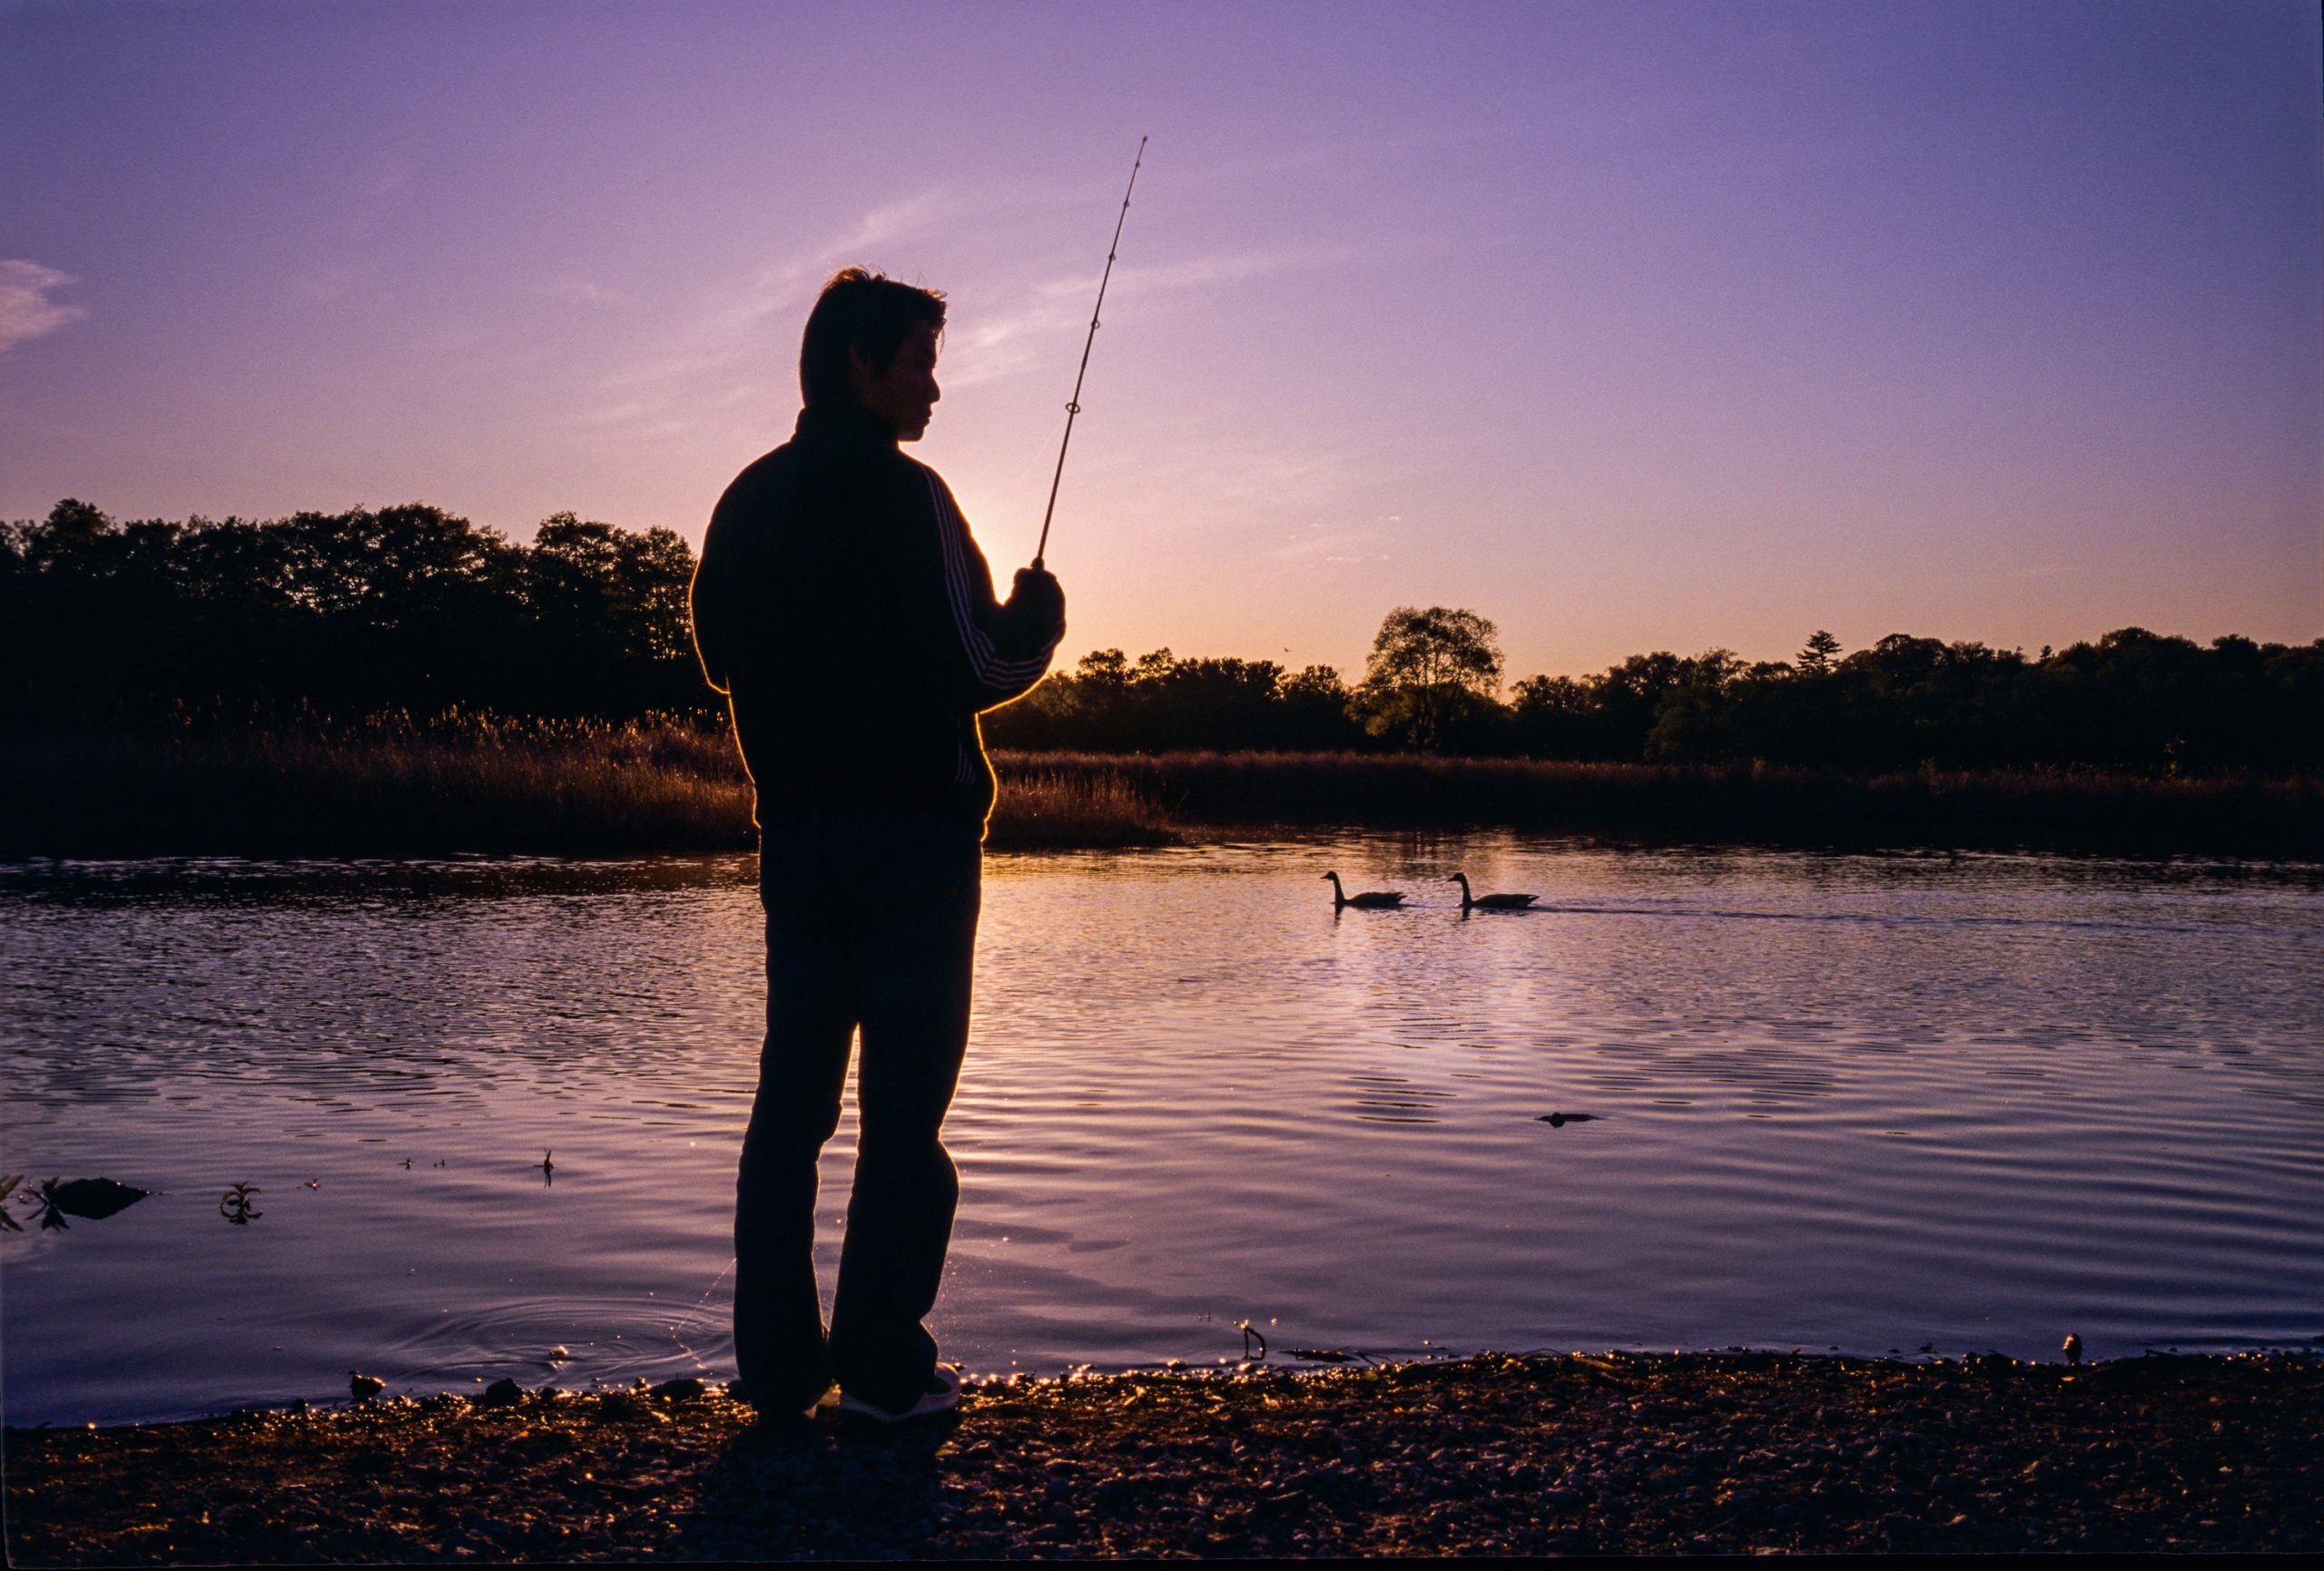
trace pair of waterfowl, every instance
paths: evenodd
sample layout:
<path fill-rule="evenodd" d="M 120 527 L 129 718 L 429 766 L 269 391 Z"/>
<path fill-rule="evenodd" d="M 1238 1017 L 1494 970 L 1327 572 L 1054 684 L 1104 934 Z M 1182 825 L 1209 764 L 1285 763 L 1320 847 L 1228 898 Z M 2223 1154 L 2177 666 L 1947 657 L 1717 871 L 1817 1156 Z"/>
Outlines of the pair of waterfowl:
<path fill-rule="evenodd" d="M 1473 896 L 1465 874 L 1456 873 L 1447 880 L 1459 884 L 1462 892 L 1461 909 L 1521 909 L 1531 905 L 1538 897 L 1532 894 L 1499 893 Z M 1359 908 L 1387 908 L 1400 906 L 1405 896 L 1400 891 L 1365 891 L 1351 895 L 1345 892 L 1339 875 L 1334 870 L 1322 876 L 1334 886 L 1334 909 L 1354 907 Z"/>

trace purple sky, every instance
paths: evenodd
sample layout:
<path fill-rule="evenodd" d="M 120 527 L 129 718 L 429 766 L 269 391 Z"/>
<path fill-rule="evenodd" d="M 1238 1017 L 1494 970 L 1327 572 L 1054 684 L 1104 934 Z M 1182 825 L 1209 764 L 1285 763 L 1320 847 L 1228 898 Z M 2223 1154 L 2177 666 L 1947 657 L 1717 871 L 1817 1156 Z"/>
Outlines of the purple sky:
<path fill-rule="evenodd" d="M 937 417 L 918 454 L 947 473 L 1000 574 L 1029 556 L 1103 251 L 1137 136 L 1153 136 L 1092 366 L 1049 557 L 1073 596 L 1068 653 L 1104 644 L 1359 666 L 1382 614 L 1394 604 L 1466 605 L 1498 622 L 1512 674 L 1585 671 L 1653 647 L 1786 657 L 1818 625 L 1853 648 L 1896 631 L 2034 648 L 2123 626 L 2304 641 L 2324 633 L 2319 14 L 2312 0 L 2181 3 L 1064 5 L 0 4 L 0 516 L 34 516 L 68 494 L 124 516 L 245 514 L 426 499 L 521 537 L 552 510 L 699 535 L 724 482 L 790 429 L 798 327 L 821 276 L 852 260 L 946 289 L 954 303 Z"/>

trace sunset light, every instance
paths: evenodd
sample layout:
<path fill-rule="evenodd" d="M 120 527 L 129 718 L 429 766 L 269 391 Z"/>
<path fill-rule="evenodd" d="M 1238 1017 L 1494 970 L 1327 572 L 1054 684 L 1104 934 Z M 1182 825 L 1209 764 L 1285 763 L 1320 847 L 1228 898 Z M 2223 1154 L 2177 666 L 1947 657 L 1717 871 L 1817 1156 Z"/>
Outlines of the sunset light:
<path fill-rule="evenodd" d="M 6 238 L 0 241 L 0 515 L 31 517 L 75 495 L 118 516 L 252 515 L 424 500 L 520 537 L 555 511 L 699 539 L 724 479 L 790 431 L 797 320 L 823 275 L 855 261 L 947 291 L 946 403 L 924 444 L 997 562 L 1029 559 L 1082 333 L 1129 152 L 1154 138 L 1060 502 L 1073 652 L 1108 646 L 1353 666 L 1390 604 L 1473 605 L 1503 629 L 1512 674 L 1584 673 L 1651 647 L 1783 658 L 1818 626 L 1855 649 L 1893 632 L 2034 649 L 2122 627 L 2303 641 L 2320 630 L 2317 15 L 2309 5 L 1740 4 L 1418 5 L 1126 7 L 699 5 L 13 5 L 0 22 Z"/>
<path fill-rule="evenodd" d="M 0 0 L 0 1513 L 10 1566 L 2280 1553 L 2324 1551 L 2324 16 L 2297 0 Z"/>

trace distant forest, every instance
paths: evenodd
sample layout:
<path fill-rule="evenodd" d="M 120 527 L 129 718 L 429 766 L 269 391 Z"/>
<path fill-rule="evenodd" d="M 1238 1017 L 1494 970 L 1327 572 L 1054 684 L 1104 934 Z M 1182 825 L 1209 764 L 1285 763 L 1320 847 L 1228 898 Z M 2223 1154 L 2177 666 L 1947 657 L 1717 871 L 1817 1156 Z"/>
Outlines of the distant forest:
<path fill-rule="evenodd" d="M 2205 644 L 2132 627 L 2037 654 L 1898 633 L 1850 652 L 1819 631 L 1789 660 L 1750 663 L 1726 650 L 1638 654 L 1594 676 L 1530 676 L 1506 686 L 1493 624 L 1465 610 L 1400 607 L 1388 614 L 1363 674 L 1238 659 L 1098 650 L 985 722 L 992 744 L 1031 751 L 1145 751 L 1182 749 L 1393 751 L 1591 761 L 1767 763 L 1851 769 L 2093 767 L 2147 772 L 2309 771 L 2324 762 L 2324 641 L 2289 646 L 2226 634 Z M 0 725 L 17 736 L 145 729 L 193 722 L 283 724 L 458 711 L 619 721 L 655 714 L 716 721 L 724 712 L 695 669 L 685 619 L 694 553 L 672 530 L 635 532 L 561 513 L 545 520 L 528 545 L 424 504 L 251 520 L 119 521 L 70 498 L 39 520 L 0 524 Z"/>

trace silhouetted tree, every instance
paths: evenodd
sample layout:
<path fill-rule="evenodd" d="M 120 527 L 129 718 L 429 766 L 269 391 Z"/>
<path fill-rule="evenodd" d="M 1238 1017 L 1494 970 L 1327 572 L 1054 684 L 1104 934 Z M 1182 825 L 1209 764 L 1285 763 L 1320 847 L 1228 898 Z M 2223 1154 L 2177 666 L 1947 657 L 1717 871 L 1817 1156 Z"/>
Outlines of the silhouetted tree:
<path fill-rule="evenodd" d="M 1513 738 L 1517 751 L 1533 757 L 1579 759 L 1595 756 L 1597 722 L 1594 689 L 1589 682 L 1566 676 L 1539 675 L 1520 680 L 1513 690 L 1512 707 Z"/>
<path fill-rule="evenodd" d="M 1796 662 L 1746 663 L 1728 650 L 1637 654 L 1593 676 L 1529 676 L 1496 702 L 1502 663 L 1492 623 L 1470 612 L 1400 607 L 1384 621 L 1362 686 L 1352 692 L 1330 666 L 1287 673 L 1274 662 L 1099 649 L 987 722 L 997 746 L 1124 751 L 1171 749 L 1324 750 L 1404 747 L 1568 759 L 1766 761 L 1854 769 L 2090 766 L 2145 771 L 2313 771 L 2324 766 L 2324 640 L 2294 646 L 2224 634 L 2206 644 L 2132 626 L 2037 655 L 1896 633 L 1845 657 L 1828 633 L 1812 634 Z M 684 620 L 694 553 L 669 529 L 634 532 L 560 512 L 524 545 L 426 504 L 251 519 L 116 520 L 85 500 L 65 498 L 43 518 L 0 524 L 0 723 L 11 731 L 121 728 L 205 714 L 279 722 L 470 707 L 522 714 L 621 719 L 656 710 L 719 717 L 694 668 Z"/>
<path fill-rule="evenodd" d="M 1452 730 L 1472 721 L 1496 701 L 1502 664 L 1494 624 L 1474 612 L 1437 606 L 1422 609 L 1406 606 L 1393 609 L 1384 620 L 1367 661 L 1366 678 L 1352 700 L 1369 734 L 1395 739 L 1425 749 L 1435 749 Z"/>
<path fill-rule="evenodd" d="M 1167 647 L 1131 660 L 1118 649 L 1094 651 L 1080 659 L 1072 673 L 1052 677 L 1023 700 L 985 718 L 987 737 L 995 746 L 1135 751 L 1187 749 L 1246 750 L 1340 748 L 1361 740 L 1361 733 L 1345 714 L 1346 689 L 1329 667 L 1314 667 L 1290 677 L 1274 662 L 1211 657 L 1177 658 Z"/>
<path fill-rule="evenodd" d="M 531 713 L 625 717 L 651 709 L 712 713 L 693 667 L 684 617 L 694 556 L 683 539 L 666 529 L 635 534 L 558 515 L 529 549 L 428 505 L 298 515 L 263 525 L 240 519 L 116 522 L 88 503 L 67 498 L 42 522 L 7 525 L 0 555 L 0 720 L 18 727 L 141 724 L 175 714 L 361 714 L 399 708 L 429 712 L 462 705 Z"/>
<path fill-rule="evenodd" d="M 1680 663 L 1677 681 L 1658 702 L 1643 751 L 1647 759 L 1658 761 L 1706 761 L 1733 756 L 1736 737 L 1729 693 L 1746 669 L 1743 662 L 1731 651 L 1716 647 Z"/>
<path fill-rule="evenodd" d="M 1361 734 L 1349 714 L 1351 693 L 1336 668 L 1327 665 L 1310 665 L 1282 680 L 1279 689 L 1281 714 L 1277 746 L 1285 750 L 1329 751 L 1351 747 Z"/>

